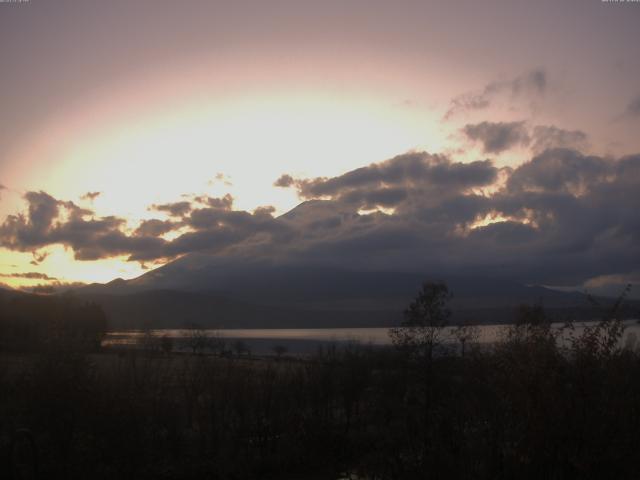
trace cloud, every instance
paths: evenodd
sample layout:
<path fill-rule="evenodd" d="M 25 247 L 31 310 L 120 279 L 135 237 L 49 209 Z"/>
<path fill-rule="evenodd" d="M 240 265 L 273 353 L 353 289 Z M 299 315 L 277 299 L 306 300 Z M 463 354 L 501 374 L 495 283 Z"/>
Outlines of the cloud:
<path fill-rule="evenodd" d="M 21 290 L 38 294 L 45 295 L 49 295 L 61 293 L 71 290 L 73 290 L 87 285 L 81 282 L 65 282 L 55 281 L 48 284 L 39 284 L 34 286 L 30 286 L 22 287 Z"/>
<path fill-rule="evenodd" d="M 566 148 L 584 151 L 588 146 L 588 138 L 587 134 L 579 130 L 567 130 L 559 128 L 555 126 L 547 125 L 548 126 L 539 125 L 534 127 L 532 135 L 532 150 L 535 154 L 539 154 L 547 150 L 557 148 Z"/>
<path fill-rule="evenodd" d="M 538 68 L 522 74 L 512 79 L 507 80 L 495 81 L 488 84 L 480 91 L 468 92 L 458 96 L 451 100 L 449 108 L 444 117 L 445 121 L 459 114 L 488 108 L 499 98 L 505 97 L 512 102 L 523 98 L 528 99 L 535 98 L 544 95 L 548 87 L 548 80 L 546 70 Z"/>
<path fill-rule="evenodd" d="M 290 176 L 285 174 L 278 180 L 286 179 L 280 183 L 296 187 L 301 198 L 311 198 L 332 197 L 360 208 L 368 208 L 376 205 L 385 206 L 392 206 L 400 203 L 407 198 L 406 190 L 441 190 L 456 191 L 493 184 L 497 177 L 498 170 L 489 160 L 467 163 L 451 162 L 446 156 L 434 155 L 423 152 L 415 152 L 397 156 L 389 160 L 353 170 L 337 177 L 329 178 L 299 179 L 285 178 Z"/>
<path fill-rule="evenodd" d="M 223 185 L 228 186 L 233 186 L 233 184 L 230 179 L 231 178 L 223 173 L 219 172 L 217 172 L 213 179 L 209 181 L 209 185 L 213 185 L 216 183 L 223 183 Z"/>
<path fill-rule="evenodd" d="M 465 135 L 471 140 L 482 144 L 484 153 L 490 153 L 497 154 L 514 147 L 528 145 L 530 141 L 525 122 L 496 122 L 498 123 L 484 121 L 476 124 L 467 124 L 462 130 Z"/>
<path fill-rule="evenodd" d="M 27 213 L 8 216 L 0 226 L 0 246 L 16 251 L 32 252 L 36 263 L 40 263 L 47 255 L 36 253 L 40 249 L 57 243 L 73 249 L 76 260 L 92 260 L 119 255 L 135 255 L 146 256 L 142 252 L 155 257 L 162 248 L 164 240 L 153 237 L 128 236 L 122 231 L 127 222 L 121 218 L 110 216 L 96 218 L 91 210 L 83 209 L 68 201 L 61 201 L 44 192 L 28 192 L 23 196 L 28 205 Z"/>
<path fill-rule="evenodd" d="M 7 217 L 0 227 L 0 245 L 15 250 L 35 252 L 54 244 L 66 245 L 80 261 L 126 255 L 130 261 L 162 263 L 187 254 L 202 253 L 222 259 L 248 259 L 273 263 L 333 266 L 352 268 L 413 271 L 506 277 L 529 283 L 576 285 L 595 277 L 629 273 L 640 257 L 640 222 L 634 201 L 640 184 L 640 155 L 613 158 L 585 155 L 574 149 L 556 148 L 540 153 L 518 167 L 501 171 L 489 159 L 461 164 L 445 156 L 419 152 L 408 153 L 332 177 L 298 178 L 285 174 L 281 183 L 295 189 L 304 202 L 278 218 L 271 207 L 258 208 L 251 212 L 232 209 L 232 199 L 201 197 L 171 219 L 147 219 L 131 230 L 122 217 L 100 217 L 69 202 L 56 199 L 41 191 L 25 194 L 26 212 Z M 167 232 L 176 232 L 171 238 L 162 238 Z M 551 129 L 551 137 L 561 134 Z"/>
<path fill-rule="evenodd" d="M 537 192 L 570 193 L 576 196 L 590 192 L 595 186 L 606 184 L 608 178 L 616 175 L 616 167 L 623 165 L 598 156 L 586 156 L 575 150 L 567 149 L 552 149 L 544 152 L 516 169 L 510 176 L 507 182 L 507 187 L 510 192 L 521 192 L 528 191 Z"/>
<path fill-rule="evenodd" d="M 275 211 L 276 211 L 275 207 L 274 207 L 270 205 L 265 205 L 267 206 L 261 206 L 254 209 L 254 215 L 261 216 L 272 216 Z"/>
<path fill-rule="evenodd" d="M 627 285 L 633 285 L 629 293 L 629 298 L 640 299 L 640 270 L 636 270 L 625 274 L 617 274 L 603 275 L 591 278 L 583 283 L 583 289 L 592 294 L 599 295 L 605 295 L 615 297 L 620 296 L 625 289 Z"/>
<path fill-rule="evenodd" d="M 529 146 L 532 154 L 540 154 L 547 150 L 559 148 L 572 149 L 583 151 L 589 147 L 588 135 L 581 130 L 566 130 L 553 125 L 537 125 L 530 129 L 524 121 L 502 122 L 492 122 L 484 121 L 479 123 L 465 125 L 460 131 L 470 140 L 481 143 L 484 153 L 498 154 L 513 148 Z"/>
<path fill-rule="evenodd" d="M 226 194 L 225 196 L 221 197 L 199 196 L 195 197 L 195 201 L 213 208 L 220 209 L 228 210 L 232 209 L 233 205 L 234 199 L 230 194 Z"/>
<path fill-rule="evenodd" d="M 94 201 L 97 197 L 101 195 L 101 192 L 97 191 L 93 192 L 88 192 L 83 195 L 80 197 L 82 201 L 83 200 Z"/>
<path fill-rule="evenodd" d="M 36 279 L 43 280 L 53 281 L 57 281 L 57 278 L 51 277 L 46 274 L 38 272 L 23 272 L 21 273 L 9 273 L 11 274 L 0 273 L 0 277 L 11 278 Z"/>
<path fill-rule="evenodd" d="M 148 219 L 150 220 L 143 220 L 134 232 L 134 235 L 140 237 L 159 237 L 175 229 L 181 224 L 168 220 Z"/>
<path fill-rule="evenodd" d="M 181 217 L 185 215 L 190 212 L 191 208 L 191 203 L 187 201 L 181 201 L 179 202 L 170 203 L 162 204 L 155 204 L 150 207 L 153 210 L 160 211 L 168 214 L 175 217 Z"/>
<path fill-rule="evenodd" d="M 596 272 L 624 272 L 640 253 L 640 224 L 631 201 L 640 186 L 640 155 L 614 159 L 584 155 L 571 149 L 555 149 L 546 151 L 520 166 L 507 172 L 506 186 L 486 194 L 475 188 L 490 184 L 496 173 L 491 162 L 476 164 L 482 174 L 469 175 L 470 181 L 463 183 L 454 182 L 456 167 L 466 169 L 472 164 L 443 163 L 448 176 L 443 175 L 436 183 L 431 175 L 402 176 L 384 164 L 358 169 L 337 177 L 321 179 L 294 179 L 293 184 L 303 198 L 323 198 L 308 201 L 283 217 L 303 227 L 308 234 L 290 253 L 301 261 L 380 268 L 418 269 L 429 271 L 506 276 L 532 282 L 583 280 Z M 381 211 L 368 215 L 360 215 L 357 210 L 370 202 L 369 196 L 377 193 L 379 185 L 393 186 L 405 192 L 393 198 L 394 210 L 391 215 Z"/>
<path fill-rule="evenodd" d="M 51 295 L 58 292 L 56 288 L 52 285 L 41 284 L 24 288 L 23 290 L 28 291 L 32 293 L 44 295 Z"/>
<path fill-rule="evenodd" d="M 39 252 L 33 251 L 32 254 L 33 259 L 29 263 L 35 266 L 36 266 L 45 261 L 49 254 L 48 252 Z"/>
<path fill-rule="evenodd" d="M 605 285 L 611 284 L 622 285 L 633 283 L 640 284 L 640 270 L 638 271 L 634 271 L 627 274 L 620 274 L 604 275 L 592 278 L 584 282 L 585 287 L 590 288 L 596 288 L 601 287 Z"/>
<path fill-rule="evenodd" d="M 177 220 L 148 219 L 141 222 L 132 233 L 128 233 L 125 219 L 113 216 L 96 217 L 93 211 L 80 208 L 72 202 L 58 200 L 44 192 L 29 192 L 23 196 L 28 205 L 27 212 L 8 216 L 0 226 L 0 245 L 8 249 L 33 253 L 35 262 L 43 261 L 46 254 L 39 254 L 38 250 L 53 244 L 60 244 L 72 249 L 76 260 L 93 260 L 124 255 L 131 261 L 145 262 L 171 259 L 183 254 L 198 251 L 216 252 L 240 243 L 255 235 L 270 236 L 282 235 L 288 227 L 275 221 L 272 207 L 257 208 L 254 213 L 232 210 L 233 198 L 230 194 L 220 198 L 199 197 L 198 202 L 207 206 L 201 209 L 189 202 L 180 202 L 161 205 L 152 205 L 152 209 L 168 213 Z M 183 228 L 188 230 L 170 241 L 161 238 L 163 234 Z"/>
<path fill-rule="evenodd" d="M 640 95 L 630 101 L 625 110 L 624 116 L 631 118 L 640 118 Z"/>
<path fill-rule="evenodd" d="M 295 180 L 294 179 L 291 175 L 287 174 L 283 174 L 275 181 L 273 185 L 277 187 L 287 188 L 294 184 Z"/>

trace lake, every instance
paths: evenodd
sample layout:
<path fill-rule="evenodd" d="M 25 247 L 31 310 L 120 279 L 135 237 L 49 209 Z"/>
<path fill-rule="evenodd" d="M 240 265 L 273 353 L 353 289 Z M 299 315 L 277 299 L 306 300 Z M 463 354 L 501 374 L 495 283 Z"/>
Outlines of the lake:
<path fill-rule="evenodd" d="M 209 329 L 198 332 L 209 337 L 223 340 L 230 344 L 240 340 L 255 354 L 271 354 L 275 346 L 280 345 L 285 347 L 290 354 L 307 354 L 317 350 L 319 346 L 356 344 L 381 346 L 390 345 L 389 328 L 317 328 L 313 329 Z M 173 338 L 176 350 L 187 350 L 186 344 L 193 334 L 193 330 L 183 329 L 165 329 L 148 331 L 134 330 L 108 332 L 103 344 L 105 346 L 132 346 L 138 344 L 147 334 L 156 339 L 166 336 Z M 478 325 L 478 337 L 476 342 L 480 344 L 492 344 L 501 339 L 509 325 Z M 635 342 L 640 336 L 640 325 L 637 320 L 629 320 L 624 322 L 626 327 L 622 343 Z M 446 327 L 444 335 L 444 341 L 455 342 L 452 332 L 455 327 Z M 587 325 L 592 325 L 596 322 L 575 323 L 577 335 Z M 561 328 L 563 324 L 554 324 L 554 328 Z"/>

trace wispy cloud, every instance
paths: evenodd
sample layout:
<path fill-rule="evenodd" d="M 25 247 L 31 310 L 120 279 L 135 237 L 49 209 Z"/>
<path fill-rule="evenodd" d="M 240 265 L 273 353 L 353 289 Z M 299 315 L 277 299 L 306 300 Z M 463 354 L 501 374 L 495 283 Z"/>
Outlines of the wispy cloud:
<path fill-rule="evenodd" d="M 551 125 L 536 125 L 531 135 L 532 143 L 531 147 L 534 154 L 539 154 L 549 149 L 560 148 L 564 148 L 573 149 L 581 151 L 585 151 L 589 146 L 589 142 L 588 135 L 584 132 L 580 130 L 567 130 Z"/>
<path fill-rule="evenodd" d="M 83 200 L 94 201 L 97 197 L 101 195 L 101 192 L 97 191 L 93 192 L 88 192 L 83 195 L 80 197 L 82 201 Z"/>
<path fill-rule="evenodd" d="M 638 96 L 632 99 L 627 106 L 623 115 L 629 118 L 640 118 L 640 94 Z"/>
<path fill-rule="evenodd" d="M 57 281 L 57 278 L 53 277 L 43 273 L 37 272 L 21 272 L 19 273 L 9 273 L 11 274 L 4 273 L 0 273 L 0 277 L 11 278 L 33 279 L 42 280 L 53 281 Z"/>
<path fill-rule="evenodd" d="M 488 108 L 499 98 L 505 98 L 510 101 L 535 98 L 544 95 L 548 87 L 548 76 L 545 70 L 541 68 L 537 68 L 511 79 L 494 81 L 486 85 L 482 89 L 462 94 L 452 99 L 448 109 L 444 116 L 444 120 L 448 120 L 457 115 L 472 111 L 482 110 Z"/>

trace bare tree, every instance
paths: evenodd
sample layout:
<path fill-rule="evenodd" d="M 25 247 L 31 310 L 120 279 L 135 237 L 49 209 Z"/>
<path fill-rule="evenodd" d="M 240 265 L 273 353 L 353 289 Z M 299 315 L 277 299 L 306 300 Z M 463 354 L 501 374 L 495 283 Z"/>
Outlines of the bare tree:
<path fill-rule="evenodd" d="M 460 352 L 462 357 L 465 357 L 466 344 L 477 341 L 480 333 L 478 326 L 474 325 L 464 322 L 457 326 L 453 331 L 453 336 L 457 339 L 460 344 Z"/>
<path fill-rule="evenodd" d="M 395 346 L 406 350 L 414 355 L 430 361 L 435 348 L 442 343 L 444 328 L 447 324 L 451 313 L 447 305 L 451 295 L 445 283 L 426 282 L 422 286 L 416 298 L 404 312 L 404 320 L 399 327 L 395 328 L 390 331 L 391 340 Z"/>
<path fill-rule="evenodd" d="M 246 343 L 238 338 L 233 344 L 233 348 L 237 356 L 240 356 L 246 353 L 247 355 L 251 352 L 250 351 Z"/>
<path fill-rule="evenodd" d="M 187 347 L 191 350 L 192 354 L 201 354 L 208 348 L 210 343 L 210 339 L 206 330 L 201 326 L 195 323 L 193 323 L 188 325 L 188 333 L 186 341 Z"/>
<path fill-rule="evenodd" d="M 415 299 L 404 312 L 404 319 L 400 327 L 395 328 L 390 331 L 391 340 L 395 346 L 408 353 L 408 358 L 415 362 L 413 371 L 418 374 L 422 384 L 422 421 L 424 433 L 421 438 L 422 448 L 422 454 L 426 459 L 434 447 L 432 439 L 426 432 L 430 432 L 433 414 L 434 392 L 433 355 L 437 347 L 441 345 L 444 335 L 444 329 L 448 322 L 451 313 L 447 305 L 451 295 L 445 283 L 424 282 Z"/>
<path fill-rule="evenodd" d="M 274 345 L 272 349 L 278 358 L 280 358 L 285 354 L 289 351 L 288 350 L 286 346 L 282 345 Z"/>
<path fill-rule="evenodd" d="M 164 353 L 168 355 L 172 352 L 173 348 L 173 338 L 166 334 L 161 337 L 161 348 Z"/>
<path fill-rule="evenodd" d="M 145 325 L 136 340 L 137 347 L 147 354 L 152 354 L 159 350 L 160 345 L 159 340 L 149 326 Z"/>
<path fill-rule="evenodd" d="M 625 330 L 625 325 L 621 317 L 621 309 L 624 302 L 631 290 L 631 286 L 629 283 L 623 290 L 612 305 L 608 307 L 601 305 L 597 298 L 589 294 L 587 296 L 588 300 L 594 308 L 600 311 L 601 320 L 596 325 L 584 327 L 581 335 L 572 339 L 572 348 L 574 352 L 584 355 L 607 357 L 618 352 L 621 347 L 620 343 L 623 338 Z"/>

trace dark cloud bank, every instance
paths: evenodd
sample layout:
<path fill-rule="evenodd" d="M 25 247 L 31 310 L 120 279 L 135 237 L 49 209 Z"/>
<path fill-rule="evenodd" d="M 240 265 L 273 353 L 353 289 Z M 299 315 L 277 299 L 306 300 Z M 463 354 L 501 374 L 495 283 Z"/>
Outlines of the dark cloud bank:
<path fill-rule="evenodd" d="M 195 251 L 227 258 L 283 264 L 338 266 L 352 268 L 485 275 L 515 279 L 524 283 L 577 284 L 598 276 L 634 274 L 640 257 L 640 218 L 636 211 L 640 176 L 640 154 L 617 159 L 588 156 L 571 149 L 549 149 L 515 169 L 499 169 L 489 160 L 458 164 L 444 156 L 425 153 L 410 153 L 351 171 L 337 177 L 300 179 L 284 173 L 274 185 L 296 189 L 304 203 L 284 215 L 275 218 L 271 207 L 263 207 L 251 212 L 234 210 L 232 197 L 197 197 L 188 202 L 152 206 L 167 217 L 145 221 L 131 231 L 122 217 L 101 217 L 71 202 L 58 200 L 44 192 L 30 192 L 25 195 L 28 211 L 7 217 L 0 227 L 0 245 L 13 250 L 34 252 L 56 243 L 72 249 L 77 260 L 91 260 L 126 254 L 130 261 L 163 262 Z M 563 136 L 562 132 L 547 130 L 546 136 Z M 161 236 L 172 231 L 176 237 L 169 241 Z"/>
<path fill-rule="evenodd" d="M 556 148 L 566 148 L 584 151 L 589 145 L 587 133 L 577 130 L 567 130 L 552 126 L 538 125 L 530 129 L 525 121 L 503 122 L 492 122 L 484 121 L 479 123 L 465 125 L 461 130 L 464 136 L 471 141 L 482 145 L 483 152 L 489 154 L 499 154 L 514 148 L 530 146 L 533 154 L 540 154 L 545 151 Z"/>

